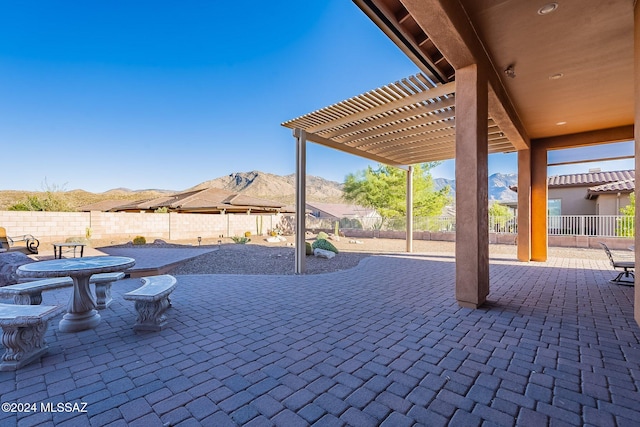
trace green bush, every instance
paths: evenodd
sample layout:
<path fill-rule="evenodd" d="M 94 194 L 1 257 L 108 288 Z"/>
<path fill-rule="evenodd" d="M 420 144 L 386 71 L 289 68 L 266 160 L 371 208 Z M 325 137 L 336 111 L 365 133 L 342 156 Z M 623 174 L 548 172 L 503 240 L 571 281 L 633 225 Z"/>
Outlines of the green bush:
<path fill-rule="evenodd" d="M 322 231 L 317 234 L 317 240 L 324 240 L 328 239 L 329 235 L 325 232 Z"/>
<path fill-rule="evenodd" d="M 251 241 L 251 239 L 247 237 L 242 237 L 234 236 L 230 238 L 237 244 L 246 244 L 246 243 Z"/>
<path fill-rule="evenodd" d="M 313 242 L 312 247 L 314 249 L 322 249 L 334 252 L 334 253 L 338 254 L 339 252 L 338 250 L 332 243 L 325 239 L 320 239 Z"/>
<path fill-rule="evenodd" d="M 311 255 L 313 254 L 313 250 L 312 246 L 310 242 L 305 242 L 306 255 Z"/>
<path fill-rule="evenodd" d="M 145 237 L 141 236 L 136 236 L 133 240 L 133 244 L 136 245 L 144 245 L 146 244 L 146 240 Z"/>

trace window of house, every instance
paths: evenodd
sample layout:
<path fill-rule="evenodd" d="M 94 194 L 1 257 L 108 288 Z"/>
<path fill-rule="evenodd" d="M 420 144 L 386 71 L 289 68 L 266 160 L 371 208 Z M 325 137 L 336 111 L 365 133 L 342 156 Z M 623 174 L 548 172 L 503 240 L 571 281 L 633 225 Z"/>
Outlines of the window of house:
<path fill-rule="evenodd" d="M 551 216 L 557 216 L 561 215 L 561 199 L 549 199 L 548 202 L 548 215 Z"/>

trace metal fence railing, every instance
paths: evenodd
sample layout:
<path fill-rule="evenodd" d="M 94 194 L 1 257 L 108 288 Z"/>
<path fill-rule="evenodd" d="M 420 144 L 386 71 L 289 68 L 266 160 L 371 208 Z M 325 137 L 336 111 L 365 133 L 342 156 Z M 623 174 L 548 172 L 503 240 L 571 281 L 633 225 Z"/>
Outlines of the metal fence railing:
<path fill-rule="evenodd" d="M 630 237 L 634 235 L 634 217 L 630 216 L 614 215 L 563 215 L 559 216 L 548 216 L 548 235 L 602 236 L 605 237 Z"/>
<path fill-rule="evenodd" d="M 560 216 L 548 216 L 548 235 L 619 237 L 633 237 L 635 228 L 634 217 L 619 215 L 562 215 Z M 406 218 L 387 219 L 375 218 L 342 218 L 337 224 L 339 229 L 346 230 L 350 229 L 369 230 L 389 230 L 402 231 L 406 230 Z M 413 223 L 414 231 L 453 232 L 457 229 L 455 217 L 447 216 L 443 217 L 415 217 Z M 490 216 L 488 223 L 490 232 L 501 233 L 517 233 L 517 219 L 512 216 Z M 337 221 L 328 219 L 320 219 L 313 217 L 307 217 L 307 228 L 318 229 L 335 229 Z"/>

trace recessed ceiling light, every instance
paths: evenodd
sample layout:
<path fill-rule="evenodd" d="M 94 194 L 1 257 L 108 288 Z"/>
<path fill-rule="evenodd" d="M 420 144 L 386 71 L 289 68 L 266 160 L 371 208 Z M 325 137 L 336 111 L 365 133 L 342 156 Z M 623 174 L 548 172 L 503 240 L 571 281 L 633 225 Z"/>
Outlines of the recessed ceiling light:
<path fill-rule="evenodd" d="M 558 7 L 558 3 L 554 2 L 546 4 L 539 8 L 537 13 L 540 15 L 546 15 L 551 13 L 555 11 Z"/>
<path fill-rule="evenodd" d="M 557 73 L 549 76 L 549 79 L 552 80 L 557 80 L 563 77 L 565 75 L 562 73 Z"/>
<path fill-rule="evenodd" d="M 560 126 L 565 125 L 568 123 L 565 121 L 559 121 L 561 122 L 557 122 L 556 125 Z"/>

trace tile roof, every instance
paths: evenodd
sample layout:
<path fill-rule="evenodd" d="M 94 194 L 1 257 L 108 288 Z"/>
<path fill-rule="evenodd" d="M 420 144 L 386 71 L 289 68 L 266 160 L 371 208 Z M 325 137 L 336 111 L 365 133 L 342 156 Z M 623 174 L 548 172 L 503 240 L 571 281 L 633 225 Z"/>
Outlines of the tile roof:
<path fill-rule="evenodd" d="M 554 187 L 572 186 L 577 187 L 590 187 L 619 181 L 634 180 L 635 178 L 635 170 L 626 170 L 622 171 L 593 172 L 576 174 L 548 176 L 548 187 Z"/>
<path fill-rule="evenodd" d="M 134 210 L 154 210 L 165 207 L 172 211 L 180 211 L 217 212 L 225 210 L 242 211 L 282 211 L 284 207 L 283 203 L 270 200 L 247 196 L 222 189 L 210 187 L 205 189 L 195 190 L 164 196 L 149 200 L 131 203 L 124 206 L 118 206 L 111 211 Z"/>
<path fill-rule="evenodd" d="M 598 194 L 607 193 L 614 192 L 612 193 L 623 192 L 633 192 L 635 189 L 635 179 L 627 179 L 629 180 L 618 181 L 604 184 L 588 188 L 588 194 Z"/>
<path fill-rule="evenodd" d="M 125 200 L 106 200 L 97 202 L 81 206 L 76 209 L 80 212 L 101 211 L 108 211 L 112 209 L 120 206 L 127 205 L 131 203 L 131 201 Z"/>

